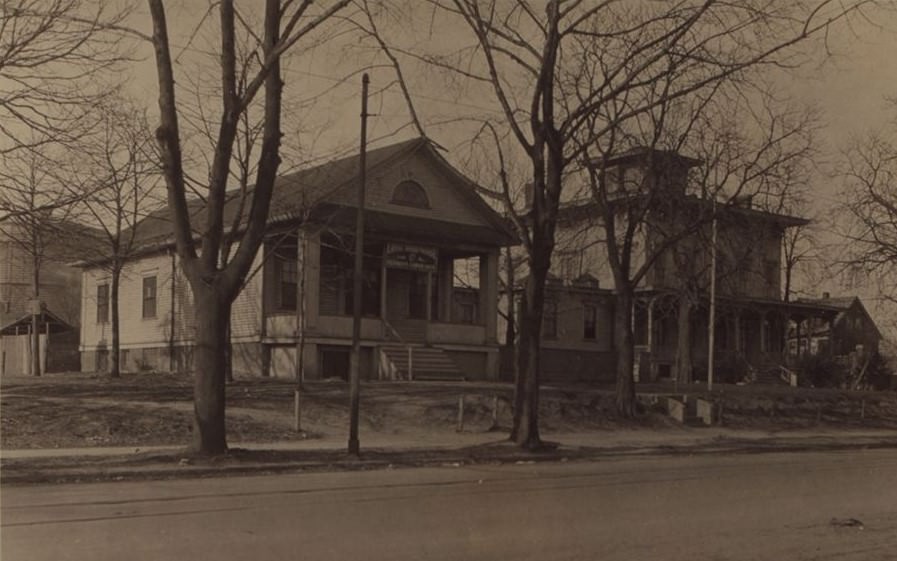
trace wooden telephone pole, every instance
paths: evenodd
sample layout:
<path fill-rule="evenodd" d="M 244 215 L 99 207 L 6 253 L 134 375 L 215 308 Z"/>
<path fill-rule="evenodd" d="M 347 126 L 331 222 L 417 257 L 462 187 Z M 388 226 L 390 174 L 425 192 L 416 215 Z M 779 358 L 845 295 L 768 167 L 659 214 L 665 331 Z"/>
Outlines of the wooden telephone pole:
<path fill-rule="evenodd" d="M 352 348 L 350 372 L 350 423 L 348 445 L 348 454 L 358 456 L 360 452 L 360 448 L 358 432 L 359 426 L 359 408 L 361 353 L 360 339 L 361 335 L 362 303 L 363 262 L 364 240 L 364 216 L 366 172 L 366 157 L 367 105 L 369 78 L 366 72 L 362 77 L 362 102 L 360 151 L 359 160 L 360 166 L 357 199 L 353 289 L 353 315 Z"/>

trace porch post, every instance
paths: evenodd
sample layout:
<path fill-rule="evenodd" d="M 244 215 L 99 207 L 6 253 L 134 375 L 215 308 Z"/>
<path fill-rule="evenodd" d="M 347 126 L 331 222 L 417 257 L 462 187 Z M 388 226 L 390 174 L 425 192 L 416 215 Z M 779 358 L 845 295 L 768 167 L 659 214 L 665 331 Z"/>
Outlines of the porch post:
<path fill-rule="evenodd" d="M 381 260 L 381 281 L 380 285 L 381 289 L 380 300 L 380 316 L 381 320 L 387 320 L 387 287 L 388 271 L 385 258 Z"/>
<path fill-rule="evenodd" d="M 835 356 L 834 349 L 834 345 L 835 341 L 834 334 L 834 316 L 830 316 L 827 321 L 828 327 L 828 353 L 829 357 Z"/>
<path fill-rule="evenodd" d="M 299 242 L 300 246 L 304 245 L 303 249 L 303 269 L 301 273 L 304 277 L 303 298 L 306 305 L 300 305 L 303 309 L 305 318 L 304 329 L 309 332 L 313 332 L 317 326 L 319 315 L 320 285 L 320 232 L 301 232 Z"/>
<path fill-rule="evenodd" d="M 428 322 L 432 320 L 432 303 L 433 281 L 433 273 L 427 271 L 426 273 L 426 318 Z"/>
<path fill-rule="evenodd" d="M 647 346 L 649 354 L 653 352 L 653 344 L 654 340 L 653 335 L 654 311 L 654 305 L 656 300 L 656 296 L 649 297 L 647 312 Z"/>
<path fill-rule="evenodd" d="M 481 315 L 481 323 L 485 326 L 486 343 L 497 343 L 498 267 L 498 250 L 496 249 L 480 256 L 479 306 Z"/>
<path fill-rule="evenodd" d="M 742 343 L 742 317 L 741 310 L 737 309 L 734 314 L 734 347 L 736 354 L 740 356 L 744 351 Z"/>
<path fill-rule="evenodd" d="M 454 259 L 449 256 L 443 256 L 440 254 L 439 260 L 437 286 L 439 306 L 439 321 L 452 322 L 452 301 L 454 270 Z"/>
<path fill-rule="evenodd" d="M 768 350 L 767 345 L 767 315 L 765 312 L 761 315 L 760 322 L 760 352 L 765 354 Z"/>

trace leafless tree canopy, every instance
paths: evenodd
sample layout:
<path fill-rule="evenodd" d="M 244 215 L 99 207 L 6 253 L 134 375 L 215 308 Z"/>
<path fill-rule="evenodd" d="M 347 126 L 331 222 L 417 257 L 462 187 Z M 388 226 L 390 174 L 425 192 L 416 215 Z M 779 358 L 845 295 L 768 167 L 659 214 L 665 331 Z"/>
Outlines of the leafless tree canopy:
<path fill-rule="evenodd" d="M 3 0 L 0 4 L 0 151 L 5 152 L 19 148 L 76 138 L 77 132 L 90 127 L 88 115 L 92 104 L 115 87 L 108 72 L 125 59 L 122 25 L 129 12 L 127 4 L 108 1 L 56 0 Z"/>
<path fill-rule="evenodd" d="M 603 160 L 636 144 L 661 149 L 681 150 L 690 132 L 706 123 L 715 103 L 718 116 L 725 116 L 723 96 L 734 98 L 755 96 L 750 90 L 764 67 L 788 67 L 802 63 L 801 44 L 824 40 L 826 29 L 874 7 L 876 3 L 831 1 L 778 3 L 761 0 L 732 3 L 712 0 L 667 2 L 606 2 L 554 1 L 546 3 L 431 0 L 439 12 L 464 22 L 471 43 L 451 52 L 434 55 L 410 54 L 493 98 L 498 114 L 486 128 L 496 141 L 497 160 L 502 161 L 508 148 L 528 161 L 532 203 L 523 217 L 506 205 L 521 235 L 529 258 L 529 276 L 523 298 L 518 366 L 518 396 L 515 410 L 524 412 L 515 419 L 515 440 L 526 446 L 538 445 L 537 431 L 539 342 L 544 285 L 554 247 L 557 214 L 571 176 L 578 170 L 589 169 L 593 195 L 603 208 L 609 259 L 615 276 L 620 308 L 630 308 L 631 289 L 643 270 L 630 270 L 633 237 L 650 205 L 632 204 L 624 224 L 618 224 L 602 181 Z M 775 148 L 789 131 L 770 126 L 768 135 L 758 134 L 760 148 L 746 158 L 741 149 L 731 173 L 723 171 L 712 191 L 722 190 L 727 180 L 756 183 L 769 165 L 781 166 L 787 156 Z M 630 416 L 635 408 L 631 370 L 632 336 L 618 340 L 618 410 Z M 620 317 L 615 332 L 629 332 L 629 318 Z M 502 185 L 510 189 L 502 169 Z M 720 151 L 720 159 L 733 159 Z"/>
<path fill-rule="evenodd" d="M 839 224 L 841 232 L 847 241 L 843 262 L 851 273 L 869 275 L 882 281 L 883 296 L 897 302 L 897 292 L 894 281 L 897 270 L 897 121 L 891 121 L 888 125 L 877 131 L 870 132 L 865 138 L 857 139 L 846 151 L 844 168 L 844 186 Z M 892 109 L 897 107 L 897 103 L 892 102 Z"/>

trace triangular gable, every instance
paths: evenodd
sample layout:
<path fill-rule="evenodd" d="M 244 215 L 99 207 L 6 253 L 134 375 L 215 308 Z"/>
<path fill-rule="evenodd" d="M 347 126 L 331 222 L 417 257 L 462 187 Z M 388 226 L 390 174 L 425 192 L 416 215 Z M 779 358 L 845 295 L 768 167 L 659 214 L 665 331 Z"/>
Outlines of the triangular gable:
<path fill-rule="evenodd" d="M 488 205 L 476 191 L 476 185 L 460 173 L 443 158 L 428 140 L 420 139 L 403 150 L 394 152 L 387 158 L 368 164 L 365 203 L 366 209 L 377 212 L 494 229 L 507 239 L 507 243 L 513 243 L 514 237 L 499 214 Z M 350 180 L 322 197 L 320 201 L 353 208 L 357 206 L 357 175 Z M 425 194 L 424 204 L 410 204 L 401 197 L 402 188 L 419 189 Z"/>

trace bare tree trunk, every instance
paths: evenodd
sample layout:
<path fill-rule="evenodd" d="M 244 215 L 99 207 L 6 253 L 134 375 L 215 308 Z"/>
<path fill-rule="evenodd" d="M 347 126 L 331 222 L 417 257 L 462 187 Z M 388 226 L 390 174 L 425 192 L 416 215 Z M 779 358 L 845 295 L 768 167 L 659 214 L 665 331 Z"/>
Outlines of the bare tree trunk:
<path fill-rule="evenodd" d="M 550 261 L 550 252 L 543 247 L 534 247 L 531 262 L 530 272 L 524 294 L 521 308 L 519 341 L 516 358 L 515 398 L 514 421 L 510 439 L 524 449 L 536 449 L 542 445 L 538 425 L 540 373 L 541 367 L 541 330 L 545 293 L 544 288 Z"/>
<path fill-rule="evenodd" d="M 227 450 L 225 425 L 226 363 L 225 349 L 231 305 L 231 299 L 221 294 L 218 288 L 204 286 L 201 280 L 193 285 L 195 305 L 194 396 L 194 419 L 192 452 L 207 455 L 223 455 Z"/>
<path fill-rule="evenodd" d="M 33 304 L 35 308 L 31 310 L 32 314 L 31 329 L 31 374 L 37 377 L 41 376 L 41 363 L 40 358 L 41 354 L 40 335 L 40 260 L 35 256 L 33 257 L 32 286 Z M 33 234 L 34 241 L 31 247 L 37 247 L 36 235 Z"/>
<path fill-rule="evenodd" d="M 514 288 L 516 283 L 514 266 L 511 249 L 509 246 L 506 250 L 506 285 L 508 302 L 507 321 L 505 339 L 506 346 L 512 349 L 515 349 L 516 329 L 516 314 L 514 296 Z"/>
<path fill-rule="evenodd" d="M 231 383 L 234 381 L 233 368 L 233 345 L 231 339 L 232 327 L 229 313 L 225 324 L 226 326 L 224 351 L 225 357 L 225 379 L 227 383 Z"/>
<path fill-rule="evenodd" d="M 119 290 L 121 271 L 121 267 L 118 263 L 114 263 L 112 269 L 112 274 L 110 290 L 111 321 L 112 337 L 111 364 L 109 374 L 110 378 L 119 378 L 121 370 L 120 359 L 120 326 L 119 303 Z"/>
<path fill-rule="evenodd" d="M 41 372 L 40 355 L 41 351 L 40 338 L 40 329 L 39 314 L 32 314 L 31 331 L 31 346 L 32 350 L 31 357 L 31 374 L 38 377 L 41 376 Z"/>
<path fill-rule="evenodd" d="M 789 302 L 791 294 L 791 285 L 793 268 L 793 264 L 786 262 L 784 269 L 784 277 L 783 300 L 785 302 Z"/>
<path fill-rule="evenodd" d="M 617 354 L 615 399 L 617 411 L 621 416 L 628 418 L 634 417 L 636 412 L 636 404 L 633 374 L 634 356 L 634 336 L 632 326 L 633 303 L 634 299 L 631 287 L 625 287 L 617 292 L 617 299 L 614 310 L 614 346 Z"/>
<path fill-rule="evenodd" d="M 677 339 L 676 368 L 676 381 L 680 383 L 688 383 L 692 382 L 692 370 L 693 366 L 691 348 L 691 327 L 692 305 L 689 295 L 681 294 L 679 300 L 677 323 L 678 328 Z"/>

